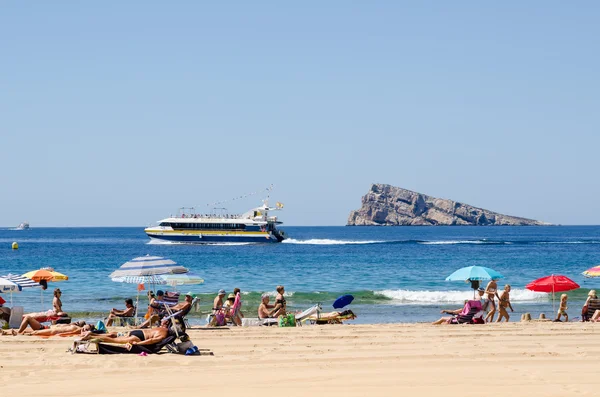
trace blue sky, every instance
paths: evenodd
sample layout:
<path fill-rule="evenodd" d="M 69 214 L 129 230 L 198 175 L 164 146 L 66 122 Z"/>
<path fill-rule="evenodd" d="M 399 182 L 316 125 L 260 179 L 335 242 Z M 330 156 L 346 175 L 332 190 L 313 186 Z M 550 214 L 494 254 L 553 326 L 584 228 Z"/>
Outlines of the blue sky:
<path fill-rule="evenodd" d="M 107 2 L 4 2 L 0 7 L 0 140 L 2 166 L 0 225 L 12 226 L 27 219 L 33 226 L 145 225 L 169 215 L 181 206 L 202 205 L 251 192 L 274 183 L 273 198 L 286 204 L 282 217 L 287 225 L 342 225 L 373 182 L 385 183 L 510 214 L 564 224 L 600 224 L 600 188 L 598 183 L 600 32 L 598 3 L 580 1 L 576 8 L 559 1 L 493 4 L 445 2 L 357 2 L 339 1 L 286 4 L 279 2 L 169 2 L 147 1 Z M 259 204 L 258 198 L 228 205 L 233 213 Z"/>

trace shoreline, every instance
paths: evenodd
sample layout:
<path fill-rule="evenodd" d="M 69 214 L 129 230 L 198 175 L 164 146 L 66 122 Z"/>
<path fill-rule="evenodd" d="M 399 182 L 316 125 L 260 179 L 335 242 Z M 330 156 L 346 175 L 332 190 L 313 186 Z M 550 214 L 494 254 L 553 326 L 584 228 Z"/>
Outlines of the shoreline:
<path fill-rule="evenodd" d="M 461 325 L 396 324 L 309 326 L 294 328 L 259 327 L 202 330 L 190 328 L 189 335 L 198 347 L 211 349 L 216 356 L 180 356 L 167 353 L 145 357 L 134 355 L 73 355 L 65 352 L 74 338 L 0 337 L 0 354 L 3 358 L 0 379 L 4 380 L 3 391 L 8 395 L 37 395 L 43 388 L 45 396 L 113 395 L 140 396 L 158 393 L 187 393 L 201 390 L 205 393 L 242 392 L 246 395 L 263 395 L 267 392 L 283 392 L 287 395 L 302 396 L 312 393 L 335 395 L 363 396 L 374 392 L 392 395 L 431 395 L 441 393 L 448 396 L 477 396 L 488 390 L 495 390 L 512 395 L 576 396 L 595 395 L 600 385 L 595 366 L 590 364 L 600 353 L 600 325 L 589 323 L 516 322 L 507 324 Z"/>

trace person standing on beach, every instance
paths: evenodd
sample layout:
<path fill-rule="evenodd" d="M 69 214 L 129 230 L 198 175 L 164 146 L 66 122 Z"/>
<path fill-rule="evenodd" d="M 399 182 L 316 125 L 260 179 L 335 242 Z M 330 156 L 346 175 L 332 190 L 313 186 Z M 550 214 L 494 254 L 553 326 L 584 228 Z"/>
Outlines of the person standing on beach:
<path fill-rule="evenodd" d="M 567 309 L 568 309 L 567 305 L 568 295 L 566 294 L 562 294 L 561 297 L 560 304 L 557 315 L 555 321 L 560 321 L 561 316 L 565 316 L 565 322 L 569 322 L 568 318 Z"/>
<path fill-rule="evenodd" d="M 60 298 L 62 295 L 61 289 L 57 288 L 54 290 L 53 307 L 55 313 L 59 313 L 63 312 L 62 307 L 62 302 Z"/>
<path fill-rule="evenodd" d="M 502 318 L 506 318 L 506 322 L 508 322 L 510 317 L 506 309 L 508 307 L 510 308 L 511 312 L 515 312 L 514 311 L 510 302 L 510 294 L 511 286 L 507 284 L 504 288 L 504 291 L 498 296 L 499 302 L 499 313 L 496 322 L 501 322 Z"/>
<path fill-rule="evenodd" d="M 218 290 L 218 294 L 215 298 L 213 302 L 213 313 L 216 313 L 222 309 L 224 304 L 224 298 L 227 292 L 223 289 Z"/>
<path fill-rule="evenodd" d="M 487 306 L 490 310 L 487 315 L 485 319 L 486 322 L 493 322 L 494 314 L 495 316 L 496 310 L 495 297 L 497 293 L 497 284 L 495 279 L 492 279 L 487 285 L 485 291 L 486 296 L 487 294 L 487 300 L 488 306 Z"/>

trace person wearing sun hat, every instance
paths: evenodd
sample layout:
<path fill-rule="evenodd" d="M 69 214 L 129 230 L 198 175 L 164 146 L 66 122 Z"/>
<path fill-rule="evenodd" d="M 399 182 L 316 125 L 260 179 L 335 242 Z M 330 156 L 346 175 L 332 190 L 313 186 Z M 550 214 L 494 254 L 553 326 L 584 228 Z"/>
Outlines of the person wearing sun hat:
<path fill-rule="evenodd" d="M 227 292 L 223 289 L 218 290 L 218 294 L 215 298 L 213 302 L 213 313 L 215 313 L 222 309 L 224 302 L 224 298 Z"/>

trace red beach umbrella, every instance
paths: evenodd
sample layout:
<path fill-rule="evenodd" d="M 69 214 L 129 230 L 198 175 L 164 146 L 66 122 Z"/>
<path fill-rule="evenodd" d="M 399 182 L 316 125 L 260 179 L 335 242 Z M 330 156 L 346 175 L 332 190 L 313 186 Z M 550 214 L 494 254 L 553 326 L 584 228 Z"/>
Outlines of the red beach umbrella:
<path fill-rule="evenodd" d="M 563 275 L 551 275 L 535 280 L 528 284 L 524 287 L 533 291 L 540 292 L 553 293 L 553 311 L 554 309 L 554 292 L 563 292 L 572 290 L 580 288 L 580 286 L 572 280 L 567 277 Z"/>

